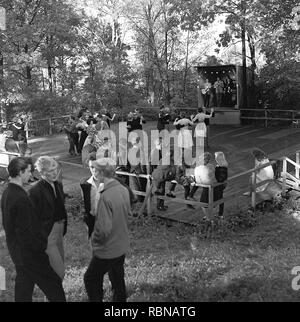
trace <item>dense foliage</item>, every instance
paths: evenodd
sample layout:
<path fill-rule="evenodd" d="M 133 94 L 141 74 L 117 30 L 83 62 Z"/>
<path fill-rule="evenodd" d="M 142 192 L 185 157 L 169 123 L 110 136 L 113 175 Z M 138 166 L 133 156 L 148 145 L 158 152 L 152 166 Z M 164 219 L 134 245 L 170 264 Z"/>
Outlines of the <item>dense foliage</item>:
<path fill-rule="evenodd" d="M 192 0 L 188 1 L 174 0 L 139 0 L 135 1 L 121 0 L 95 0 L 79 1 L 61 0 L 1 0 L 0 5 L 6 9 L 6 31 L 0 31 L 0 65 L 1 113 L 19 109 L 32 111 L 38 116 L 65 114 L 73 111 L 83 104 L 92 109 L 97 109 L 102 106 L 122 109 L 135 106 L 154 106 L 163 102 L 176 106 L 196 106 L 197 94 L 197 77 L 194 67 L 199 64 L 209 64 L 213 62 L 226 63 L 237 62 L 236 54 L 232 50 L 232 46 L 240 42 L 242 22 L 245 21 L 248 63 L 252 70 L 252 85 L 260 86 L 262 93 L 272 101 L 272 106 L 295 108 L 299 99 L 299 30 L 297 11 L 297 0 L 280 1 L 220 0 Z M 219 23 L 219 19 L 224 19 L 224 28 L 216 32 L 215 25 Z M 264 64 L 259 63 L 259 55 L 264 55 Z M 83 9 L 87 7 L 93 8 L 92 13 Z"/>

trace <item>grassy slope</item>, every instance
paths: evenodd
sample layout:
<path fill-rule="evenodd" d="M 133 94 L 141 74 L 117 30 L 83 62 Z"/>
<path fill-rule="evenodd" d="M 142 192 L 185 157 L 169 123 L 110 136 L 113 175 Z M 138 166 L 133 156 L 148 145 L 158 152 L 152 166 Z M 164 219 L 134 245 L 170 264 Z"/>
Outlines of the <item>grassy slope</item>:
<path fill-rule="evenodd" d="M 126 280 L 128 291 L 129 301 L 246 301 L 300 301 L 300 292 L 292 291 L 291 284 L 293 277 L 290 272 L 294 266 L 300 266 L 300 222 L 293 217 L 297 212 L 298 205 L 294 202 L 290 202 L 281 209 L 274 209 L 265 213 L 259 212 L 256 217 L 237 215 L 230 215 L 209 238 L 201 233 L 199 229 L 179 224 L 170 223 L 154 218 L 130 222 L 132 249 L 126 260 Z M 79 190 L 74 190 L 71 194 L 75 197 L 68 200 L 68 209 L 70 220 L 66 243 L 66 256 L 67 272 L 64 285 L 69 301 L 86 301 L 86 296 L 83 284 L 83 275 L 90 260 L 90 248 L 87 241 L 85 227 L 77 211 L 83 206 L 79 200 Z M 13 301 L 13 287 L 14 269 L 6 250 L 4 239 L 0 238 L 0 245 L 1 265 L 7 269 L 7 291 L 0 293 L 0 301 Z M 111 294 L 107 277 L 105 283 L 105 300 L 110 300 Z M 40 291 L 35 290 L 35 301 L 43 301 L 43 296 Z"/>

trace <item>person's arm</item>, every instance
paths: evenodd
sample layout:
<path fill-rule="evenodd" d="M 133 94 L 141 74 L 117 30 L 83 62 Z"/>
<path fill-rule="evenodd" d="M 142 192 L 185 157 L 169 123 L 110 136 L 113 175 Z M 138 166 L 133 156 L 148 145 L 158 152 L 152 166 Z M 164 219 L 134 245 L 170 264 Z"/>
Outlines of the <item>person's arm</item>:
<path fill-rule="evenodd" d="M 173 124 L 175 125 L 179 125 L 180 119 L 176 118 Z"/>
<path fill-rule="evenodd" d="M 198 115 L 200 114 L 197 114 L 192 120 L 193 123 L 197 121 L 198 119 Z"/>
<path fill-rule="evenodd" d="M 102 195 L 97 208 L 97 212 L 95 224 L 92 238 L 94 242 L 101 244 L 105 243 L 105 242 L 111 231 L 112 227 L 112 220 L 113 216 L 112 211 L 112 206 L 109 200 L 107 200 Z"/>
<path fill-rule="evenodd" d="M 14 122 L 13 125 L 16 129 L 20 130 L 21 128 L 22 127 L 18 127 Z"/>
<path fill-rule="evenodd" d="M 212 107 L 211 112 L 210 114 L 205 114 L 204 116 L 205 118 L 209 118 L 214 117 L 214 110 Z"/>
<path fill-rule="evenodd" d="M 141 115 L 140 119 L 140 123 L 141 125 L 146 123 L 146 122 L 143 116 Z"/>
<path fill-rule="evenodd" d="M 193 126 L 195 124 L 190 120 L 188 120 L 188 125 Z"/>

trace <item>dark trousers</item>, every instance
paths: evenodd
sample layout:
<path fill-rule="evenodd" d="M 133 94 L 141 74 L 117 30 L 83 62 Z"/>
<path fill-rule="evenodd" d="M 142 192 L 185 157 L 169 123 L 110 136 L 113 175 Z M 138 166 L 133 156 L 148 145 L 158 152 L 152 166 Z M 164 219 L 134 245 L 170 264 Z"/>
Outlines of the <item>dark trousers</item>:
<path fill-rule="evenodd" d="M 147 179 L 145 178 L 136 177 L 130 176 L 129 179 L 129 184 L 130 188 L 137 191 L 146 192 L 147 186 Z M 138 200 L 139 202 L 143 202 L 145 197 L 140 195 L 138 195 Z M 141 172 L 136 172 L 131 170 L 130 172 L 133 173 L 140 174 L 144 174 Z"/>
<path fill-rule="evenodd" d="M 124 275 L 124 265 L 125 255 L 120 256 L 120 257 L 112 259 L 102 259 L 95 257 L 93 257 L 86 272 L 84 276 L 84 282 L 85 286 L 88 296 L 90 302 L 103 302 L 103 279 L 105 274 L 109 272 L 109 278 L 111 282 L 113 291 L 113 302 L 126 302 L 126 289 Z"/>
<path fill-rule="evenodd" d="M 214 197 L 214 201 L 216 201 L 223 198 L 223 192 L 225 188 L 226 187 L 220 186 L 218 186 L 214 188 L 214 193 L 213 191 Z M 202 191 L 200 199 L 200 202 L 207 203 L 208 203 L 209 193 L 209 189 L 207 188 L 203 188 Z M 198 189 L 200 187 L 196 186 L 193 186 L 190 193 L 190 197 L 194 198 L 194 195 Z M 222 216 L 224 212 L 224 203 L 223 203 L 219 205 L 219 215 Z"/>
<path fill-rule="evenodd" d="M 205 107 L 209 107 L 210 101 L 210 96 L 212 95 L 208 94 L 205 94 L 204 97 L 204 105 Z"/>
<path fill-rule="evenodd" d="M 69 145 L 69 152 L 70 154 L 74 154 L 76 151 L 78 154 L 79 148 L 79 137 L 78 133 L 69 133 L 68 138 L 70 147 Z"/>
<path fill-rule="evenodd" d="M 82 151 L 83 146 L 88 135 L 86 131 L 81 131 L 80 137 L 78 145 L 78 153 L 81 153 Z"/>
<path fill-rule="evenodd" d="M 222 92 L 218 92 L 217 94 L 216 92 L 217 106 L 220 107 L 222 103 L 223 92 L 222 94 Z"/>
<path fill-rule="evenodd" d="M 41 264 L 27 264 L 20 266 L 16 266 L 15 294 L 15 302 L 32 302 L 32 298 L 35 284 L 40 288 L 50 302 L 66 302 L 66 299 L 62 284 L 62 281 L 58 275 L 54 271 L 48 263 L 40 265 Z"/>

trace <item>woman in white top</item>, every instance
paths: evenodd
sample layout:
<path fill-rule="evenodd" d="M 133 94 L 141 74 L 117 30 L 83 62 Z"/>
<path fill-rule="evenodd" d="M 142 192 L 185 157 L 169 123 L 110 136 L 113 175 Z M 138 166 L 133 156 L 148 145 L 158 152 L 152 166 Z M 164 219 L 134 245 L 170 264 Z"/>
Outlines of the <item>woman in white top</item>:
<path fill-rule="evenodd" d="M 191 149 L 193 145 L 192 131 L 190 129 L 189 131 L 189 126 L 193 126 L 193 122 L 189 119 L 186 116 L 184 112 L 180 112 L 180 119 L 176 119 L 174 123 L 174 124 L 178 129 L 180 128 L 178 136 L 178 147 L 180 148 L 187 149 Z"/>
<path fill-rule="evenodd" d="M 256 183 L 259 183 L 266 180 L 275 178 L 274 177 L 274 173 L 272 165 L 271 165 L 259 170 L 256 174 Z M 254 156 L 255 160 L 255 168 L 257 168 L 261 166 L 270 162 L 269 160 L 263 151 L 259 149 L 253 149 L 252 154 Z M 256 188 L 256 192 L 260 192 L 264 191 L 267 187 L 268 183 Z"/>
<path fill-rule="evenodd" d="M 263 168 L 256 172 L 256 184 L 257 184 L 266 180 L 270 179 L 274 179 L 274 173 L 272 165 L 266 166 L 268 167 Z M 268 158 L 265 153 L 261 150 L 257 148 L 253 149 L 252 154 L 254 156 L 255 160 L 255 168 L 259 168 L 261 166 L 270 162 Z M 271 183 L 266 183 L 256 188 L 256 193 L 264 194 L 267 193 L 268 188 L 270 184 Z M 243 194 L 249 197 L 250 193 L 251 192 L 247 192 Z M 252 181 L 250 176 L 250 178 L 250 185 Z"/>
<path fill-rule="evenodd" d="M 203 110 L 202 108 L 198 108 L 198 112 L 196 116 L 192 119 L 193 123 L 198 122 L 198 123 L 195 129 L 195 136 L 198 137 L 206 137 L 207 133 L 206 130 L 205 119 L 211 118 L 213 116 L 214 110 L 215 109 L 211 109 L 211 113 L 210 114 L 206 114 Z"/>

